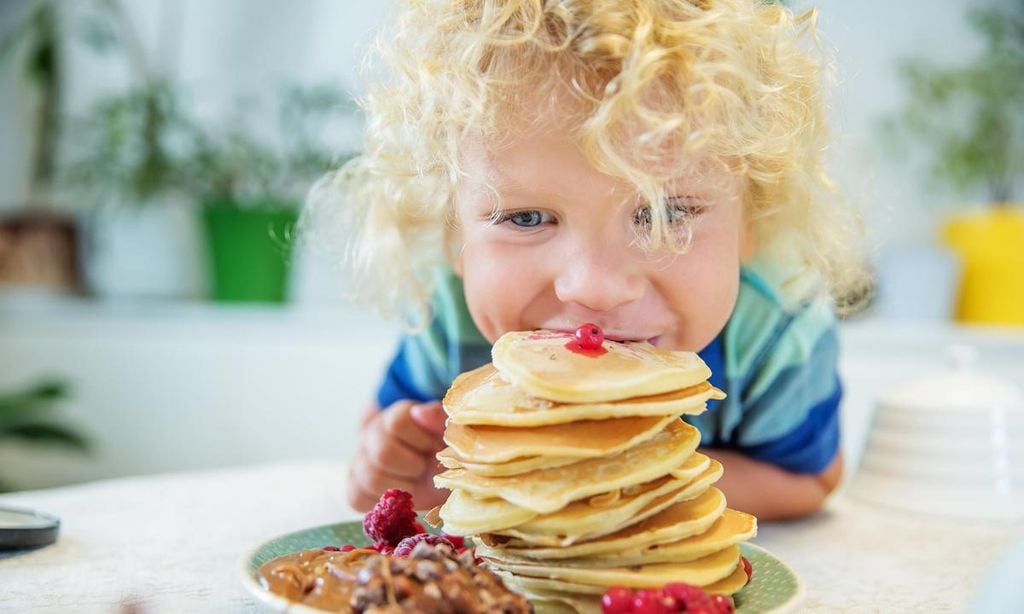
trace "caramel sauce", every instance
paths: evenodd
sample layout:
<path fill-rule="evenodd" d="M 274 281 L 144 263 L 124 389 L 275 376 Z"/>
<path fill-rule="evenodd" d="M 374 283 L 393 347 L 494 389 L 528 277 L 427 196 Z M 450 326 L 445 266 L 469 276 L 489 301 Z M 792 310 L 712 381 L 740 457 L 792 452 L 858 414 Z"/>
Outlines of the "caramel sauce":
<path fill-rule="evenodd" d="M 302 603 L 314 608 L 333 611 L 348 611 L 351 595 L 356 583 L 355 575 L 362 566 L 362 561 L 368 556 L 376 554 L 372 549 L 358 549 L 347 552 L 313 549 L 296 552 L 267 561 L 258 570 L 259 582 L 264 588 L 293 602 Z"/>

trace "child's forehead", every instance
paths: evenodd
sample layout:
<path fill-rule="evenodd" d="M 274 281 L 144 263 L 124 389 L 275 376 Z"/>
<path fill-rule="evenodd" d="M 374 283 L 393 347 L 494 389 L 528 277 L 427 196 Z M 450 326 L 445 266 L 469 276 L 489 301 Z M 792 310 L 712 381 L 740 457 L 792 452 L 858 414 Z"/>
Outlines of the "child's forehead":
<path fill-rule="evenodd" d="M 685 130 L 670 131 L 651 139 L 651 126 L 628 112 L 609 118 L 606 111 L 575 89 L 562 76 L 560 80 L 521 86 L 496 101 L 487 118 L 463 133 L 463 149 L 473 151 L 475 155 L 486 154 L 491 162 L 500 163 L 508 154 L 524 148 L 559 145 L 574 147 L 597 168 L 608 169 L 611 157 L 619 163 L 631 165 L 652 176 L 668 179 L 689 173 L 707 173 L 710 166 L 722 165 L 721 158 L 693 145 L 700 140 L 703 124 L 701 118 L 695 118 Z M 665 94 L 655 88 L 648 93 L 647 108 L 659 107 L 664 111 L 677 102 L 663 100 Z"/>
<path fill-rule="evenodd" d="M 668 182 L 676 180 L 696 180 L 731 172 L 724 159 L 704 150 L 690 150 L 676 142 L 667 142 L 658 147 L 641 142 L 642 136 L 625 129 L 606 142 L 604 147 L 594 147 L 584 132 L 583 119 L 570 113 L 561 113 L 558 107 L 542 108 L 528 117 L 516 117 L 516 112 L 505 115 L 506 121 L 491 129 L 468 131 L 460 141 L 460 157 L 464 164 L 471 163 L 477 172 L 485 172 L 495 180 L 511 184 L 522 183 L 522 178 L 550 166 L 587 167 L 591 170 L 615 176 L 612 161 L 633 166 L 652 176 L 657 176 Z"/>
<path fill-rule="evenodd" d="M 562 125 L 546 130 L 536 127 L 518 132 L 508 131 L 499 139 L 491 140 L 481 134 L 464 139 L 461 150 L 464 189 L 496 190 L 499 195 L 565 195 L 571 192 L 620 195 L 624 198 L 634 198 L 639 189 L 629 178 L 617 175 L 600 158 L 600 154 L 588 155 L 577 133 L 569 126 Z M 664 176 L 660 184 L 668 191 L 684 190 L 695 195 L 720 191 L 736 180 L 729 168 L 716 158 L 699 154 L 689 155 L 679 154 L 663 159 Z"/>

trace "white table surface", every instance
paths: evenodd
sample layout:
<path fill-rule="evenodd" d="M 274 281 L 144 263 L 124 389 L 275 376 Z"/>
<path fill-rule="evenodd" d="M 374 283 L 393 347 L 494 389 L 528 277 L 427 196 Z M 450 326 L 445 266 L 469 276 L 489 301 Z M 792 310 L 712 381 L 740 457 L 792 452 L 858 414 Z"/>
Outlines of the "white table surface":
<path fill-rule="evenodd" d="M 335 462 L 272 465 L 113 480 L 57 489 L 12 494 L 0 497 L 0 505 L 27 507 L 58 515 L 63 522 L 57 545 L 0 560 L 0 612 L 247 612 L 260 610 L 239 583 L 240 563 L 246 552 L 277 535 L 318 525 L 359 518 L 343 501 L 345 466 Z M 792 523 L 762 523 L 756 542 L 790 564 L 806 583 L 806 597 L 800 612 L 964 612 L 974 600 L 976 588 L 998 554 L 1022 533 L 1020 523 L 969 522 L 883 510 L 840 493 L 816 516 Z"/>

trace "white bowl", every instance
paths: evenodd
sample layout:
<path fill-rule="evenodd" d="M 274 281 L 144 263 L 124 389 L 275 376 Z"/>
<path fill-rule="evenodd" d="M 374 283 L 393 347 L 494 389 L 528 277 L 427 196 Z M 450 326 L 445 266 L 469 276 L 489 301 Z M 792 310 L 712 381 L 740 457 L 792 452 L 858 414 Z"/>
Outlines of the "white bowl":
<path fill-rule="evenodd" d="M 882 505 L 916 512 L 988 519 L 1011 519 L 1024 517 L 1024 392 L 1011 383 L 973 372 L 972 366 L 976 357 L 970 349 L 953 348 L 949 351 L 952 367 L 933 376 L 914 380 L 880 399 L 861 465 L 849 489 L 851 495 Z"/>

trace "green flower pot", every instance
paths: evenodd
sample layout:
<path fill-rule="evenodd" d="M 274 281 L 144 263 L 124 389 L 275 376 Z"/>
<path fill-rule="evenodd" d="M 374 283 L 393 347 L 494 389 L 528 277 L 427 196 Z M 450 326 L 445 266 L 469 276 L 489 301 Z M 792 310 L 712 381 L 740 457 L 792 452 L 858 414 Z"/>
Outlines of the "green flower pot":
<path fill-rule="evenodd" d="M 210 295 L 215 301 L 282 303 L 286 301 L 294 230 L 297 220 L 297 208 L 286 203 L 271 201 L 238 203 L 227 201 L 209 201 L 204 204 L 202 214 L 208 246 L 211 289 Z"/>

